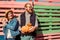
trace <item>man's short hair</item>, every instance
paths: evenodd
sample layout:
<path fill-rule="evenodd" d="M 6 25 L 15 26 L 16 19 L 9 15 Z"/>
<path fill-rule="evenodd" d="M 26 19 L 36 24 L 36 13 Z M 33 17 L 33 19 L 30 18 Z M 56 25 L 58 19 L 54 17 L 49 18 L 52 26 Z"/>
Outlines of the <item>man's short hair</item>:
<path fill-rule="evenodd" d="M 24 7 L 27 7 L 28 4 L 31 5 L 31 3 L 26 3 Z"/>

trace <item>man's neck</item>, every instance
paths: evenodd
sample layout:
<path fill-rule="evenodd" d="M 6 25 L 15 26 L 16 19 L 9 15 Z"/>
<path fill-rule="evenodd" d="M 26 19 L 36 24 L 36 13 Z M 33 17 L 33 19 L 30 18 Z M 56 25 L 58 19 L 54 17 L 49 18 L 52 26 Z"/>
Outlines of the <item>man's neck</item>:
<path fill-rule="evenodd" d="M 30 14 L 32 14 L 27 11 L 25 11 L 26 13 Z"/>
<path fill-rule="evenodd" d="M 28 13 L 30 12 L 26 11 L 24 12 Z"/>

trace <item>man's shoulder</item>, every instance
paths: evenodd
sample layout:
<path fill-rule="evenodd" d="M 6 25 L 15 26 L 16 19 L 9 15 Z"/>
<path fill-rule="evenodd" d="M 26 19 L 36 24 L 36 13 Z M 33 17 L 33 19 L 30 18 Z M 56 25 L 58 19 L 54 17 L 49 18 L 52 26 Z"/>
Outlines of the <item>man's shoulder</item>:
<path fill-rule="evenodd" d="M 24 12 L 22 12 L 21 15 L 26 13 Z"/>
<path fill-rule="evenodd" d="M 25 15 L 25 12 L 22 12 L 20 16 Z"/>

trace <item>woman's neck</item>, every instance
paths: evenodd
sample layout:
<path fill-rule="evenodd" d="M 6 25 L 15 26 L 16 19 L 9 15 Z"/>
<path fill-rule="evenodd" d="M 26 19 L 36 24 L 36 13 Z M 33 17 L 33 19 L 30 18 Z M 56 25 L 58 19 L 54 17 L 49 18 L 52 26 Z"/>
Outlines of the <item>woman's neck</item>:
<path fill-rule="evenodd" d="M 11 19 L 13 18 L 9 19 L 9 21 L 13 20 Z"/>

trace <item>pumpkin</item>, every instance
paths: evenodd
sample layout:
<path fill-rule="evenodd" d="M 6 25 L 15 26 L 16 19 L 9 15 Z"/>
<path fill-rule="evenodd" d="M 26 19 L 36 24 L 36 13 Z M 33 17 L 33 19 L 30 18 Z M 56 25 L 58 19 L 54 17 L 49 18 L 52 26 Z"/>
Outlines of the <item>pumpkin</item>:
<path fill-rule="evenodd" d="M 22 27 L 21 30 L 21 31 L 26 33 L 30 31 L 28 30 L 32 28 L 32 24 L 30 23 L 28 23 L 28 24 Z"/>

